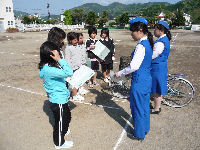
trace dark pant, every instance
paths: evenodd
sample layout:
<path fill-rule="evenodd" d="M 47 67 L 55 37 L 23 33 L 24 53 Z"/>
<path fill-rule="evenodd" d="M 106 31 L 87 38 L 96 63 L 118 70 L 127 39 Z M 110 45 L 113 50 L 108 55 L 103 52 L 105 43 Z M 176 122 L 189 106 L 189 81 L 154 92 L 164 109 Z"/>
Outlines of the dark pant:
<path fill-rule="evenodd" d="M 71 120 L 71 113 L 67 103 L 65 104 L 61 104 L 51 103 L 51 106 L 50 107 L 54 115 L 55 120 L 55 124 L 53 128 L 53 139 L 54 143 L 56 146 L 60 146 L 64 144 L 65 140 L 64 141 L 64 137 L 68 130 L 69 124 Z"/>
<path fill-rule="evenodd" d="M 105 64 L 106 63 L 101 63 L 102 71 L 103 72 L 105 72 L 107 70 L 113 70 L 113 63 Z"/>

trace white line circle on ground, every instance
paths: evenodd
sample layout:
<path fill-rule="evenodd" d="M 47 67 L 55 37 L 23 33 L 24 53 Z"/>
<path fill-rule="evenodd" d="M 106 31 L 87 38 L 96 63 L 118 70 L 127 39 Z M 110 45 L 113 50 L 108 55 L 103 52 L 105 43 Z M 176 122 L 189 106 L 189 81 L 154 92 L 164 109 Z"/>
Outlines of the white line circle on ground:
<path fill-rule="evenodd" d="M 35 92 L 28 90 L 17 87 L 12 87 L 14 86 L 7 85 L 0 83 L 0 86 L 5 87 L 11 88 L 25 92 L 37 95 L 46 96 L 48 96 L 46 94 Z M 88 105 L 99 107 L 113 109 L 117 109 L 118 110 L 122 108 L 108 106 L 104 105 L 100 105 L 89 103 L 77 101 L 70 100 L 74 102 L 83 104 Z"/>
<path fill-rule="evenodd" d="M 120 144 L 123 139 L 124 136 L 127 131 L 127 129 L 130 124 L 132 117 L 130 117 L 122 131 L 122 132 L 118 140 L 113 149 L 113 150 L 117 150 L 117 148 L 118 148 Z"/>

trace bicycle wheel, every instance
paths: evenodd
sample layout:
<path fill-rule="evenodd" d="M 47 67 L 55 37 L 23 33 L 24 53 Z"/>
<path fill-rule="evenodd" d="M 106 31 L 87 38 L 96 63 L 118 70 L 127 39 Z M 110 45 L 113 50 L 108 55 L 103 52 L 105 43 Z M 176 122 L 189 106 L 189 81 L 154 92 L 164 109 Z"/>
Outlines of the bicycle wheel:
<path fill-rule="evenodd" d="M 169 106 L 174 107 L 182 107 L 187 105 L 193 100 L 194 94 L 194 88 L 192 84 L 187 80 L 182 78 L 173 78 L 175 79 L 168 80 L 168 91 L 166 95 L 163 95 L 163 103 Z"/>

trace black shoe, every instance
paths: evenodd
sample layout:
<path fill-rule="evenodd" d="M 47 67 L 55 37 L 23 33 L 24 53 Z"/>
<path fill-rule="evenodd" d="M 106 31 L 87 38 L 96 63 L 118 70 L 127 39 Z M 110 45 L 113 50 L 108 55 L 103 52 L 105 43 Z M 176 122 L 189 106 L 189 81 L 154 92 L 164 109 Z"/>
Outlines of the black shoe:
<path fill-rule="evenodd" d="M 151 111 L 150 114 L 159 114 L 161 112 L 161 108 L 159 108 L 159 111 Z"/>
<path fill-rule="evenodd" d="M 145 139 L 143 138 L 139 138 L 135 136 L 134 136 L 130 139 L 136 140 L 141 142 Z"/>
<path fill-rule="evenodd" d="M 150 109 L 154 109 L 154 108 L 151 102 L 150 103 Z"/>

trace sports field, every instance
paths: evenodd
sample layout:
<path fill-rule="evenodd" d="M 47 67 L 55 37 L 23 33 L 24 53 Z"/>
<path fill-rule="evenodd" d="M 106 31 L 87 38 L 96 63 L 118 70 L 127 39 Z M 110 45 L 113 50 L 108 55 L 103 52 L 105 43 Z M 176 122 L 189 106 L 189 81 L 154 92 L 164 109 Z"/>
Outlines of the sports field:
<path fill-rule="evenodd" d="M 133 128 L 129 104 L 129 99 L 114 98 L 110 92 L 108 87 L 101 79 L 101 72 L 98 73 L 98 81 L 100 85 L 89 89 L 84 85 L 90 92 L 84 96 L 85 100 L 81 102 L 70 101 L 70 105 L 72 114 L 72 119 L 70 125 L 70 133 L 65 139 L 74 141 L 74 146 L 71 150 L 196 150 L 200 149 L 200 69 L 200 32 L 177 30 L 172 30 L 171 51 L 168 65 L 169 73 L 178 74 L 187 74 L 187 78 L 194 86 L 196 90 L 194 100 L 188 106 L 181 108 L 172 108 L 168 106 L 162 105 L 162 112 L 158 115 L 151 115 L 151 128 L 149 133 L 143 142 L 139 142 L 131 139 L 130 133 L 132 132 Z M 39 72 L 37 68 L 39 60 L 39 47 L 47 38 L 48 32 L 28 32 L 26 33 L 0 33 L 0 129 L 0 150 L 54 150 L 52 135 L 52 128 L 53 120 L 52 115 L 48 106 L 48 100 L 41 81 L 38 76 Z M 128 56 L 134 48 L 136 44 L 131 38 L 129 30 L 110 30 L 110 31 L 110 36 L 114 39 L 116 46 L 116 59 L 114 65 L 115 70 L 118 70 L 119 60 L 120 56 Z M 77 31 L 78 32 L 83 32 L 85 40 L 88 39 L 87 30 Z M 100 31 L 99 29 L 97 37 L 99 40 Z"/>

